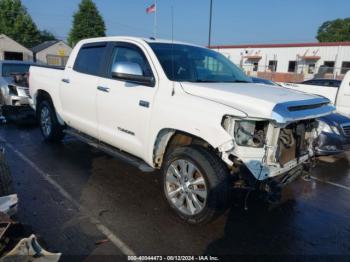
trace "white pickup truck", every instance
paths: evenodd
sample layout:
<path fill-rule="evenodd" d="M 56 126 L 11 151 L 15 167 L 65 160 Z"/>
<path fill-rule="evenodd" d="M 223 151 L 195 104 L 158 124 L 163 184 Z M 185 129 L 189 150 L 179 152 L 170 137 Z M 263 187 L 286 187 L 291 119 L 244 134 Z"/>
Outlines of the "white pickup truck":
<path fill-rule="evenodd" d="M 341 83 L 340 87 L 332 86 L 323 86 L 315 84 L 310 84 L 288 83 L 282 83 L 281 85 L 287 88 L 307 93 L 319 95 L 328 98 L 336 107 L 337 112 L 350 118 L 350 70 L 345 75 L 343 80 Z M 314 80 L 317 82 L 317 79 Z"/>
<path fill-rule="evenodd" d="M 161 169 L 164 195 L 173 210 L 183 219 L 192 224 L 207 222 L 223 212 L 229 204 L 231 188 L 255 189 L 271 193 L 298 177 L 313 155 L 313 143 L 317 126 L 315 118 L 329 114 L 335 110 L 328 99 L 278 87 L 256 85 L 235 65 L 219 53 L 202 47 L 176 42 L 126 37 L 108 37 L 84 40 L 78 43 L 71 54 L 65 70 L 61 70 L 31 66 L 29 83 L 33 107 L 36 111 L 44 138 L 51 141 L 62 139 L 64 134 L 70 134 L 113 155 L 123 159 L 145 171 Z"/>

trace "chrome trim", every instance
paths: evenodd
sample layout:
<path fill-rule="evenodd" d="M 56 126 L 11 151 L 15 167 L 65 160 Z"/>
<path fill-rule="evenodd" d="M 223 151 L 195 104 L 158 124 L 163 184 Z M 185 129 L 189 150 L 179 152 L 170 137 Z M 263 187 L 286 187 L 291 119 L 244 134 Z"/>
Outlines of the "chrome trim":
<path fill-rule="evenodd" d="M 284 124 L 290 122 L 307 119 L 321 117 L 330 114 L 336 110 L 334 106 L 330 104 L 330 102 L 328 99 L 319 97 L 321 98 L 317 98 L 306 100 L 294 101 L 282 103 L 277 104 L 273 109 L 272 115 L 272 119 L 273 119 L 278 123 Z M 294 111 L 289 110 L 290 107 L 317 105 L 318 104 L 326 104 L 317 108 L 306 109 Z"/>
<path fill-rule="evenodd" d="M 131 62 L 118 62 L 114 64 L 112 68 L 112 73 L 119 74 L 125 74 L 130 75 L 143 76 L 143 72 L 141 67 L 139 64 Z"/>
<path fill-rule="evenodd" d="M 345 123 L 341 124 L 340 124 L 342 131 L 345 137 L 350 137 L 350 122 Z M 349 131 L 347 132 L 345 132 L 344 127 L 348 127 L 349 129 Z"/>

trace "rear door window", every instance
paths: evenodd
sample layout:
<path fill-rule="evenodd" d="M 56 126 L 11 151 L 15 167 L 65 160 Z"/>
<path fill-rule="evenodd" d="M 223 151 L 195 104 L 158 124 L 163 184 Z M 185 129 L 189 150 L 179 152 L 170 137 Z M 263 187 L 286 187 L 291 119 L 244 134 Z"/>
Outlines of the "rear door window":
<path fill-rule="evenodd" d="M 106 44 L 102 43 L 104 44 L 94 44 L 96 45 L 91 44 L 84 46 L 81 48 L 76 59 L 73 69 L 78 72 L 86 74 L 99 76 L 102 72 L 102 66 L 105 55 L 106 49 Z"/>

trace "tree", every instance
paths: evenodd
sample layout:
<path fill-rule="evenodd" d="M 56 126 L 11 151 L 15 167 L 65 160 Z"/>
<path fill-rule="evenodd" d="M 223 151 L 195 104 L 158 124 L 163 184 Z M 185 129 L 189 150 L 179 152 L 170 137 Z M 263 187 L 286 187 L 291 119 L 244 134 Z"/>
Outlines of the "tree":
<path fill-rule="evenodd" d="M 97 8 L 95 4 L 92 0 L 82 0 L 79 6 L 79 10 L 74 14 L 73 25 L 68 38 L 68 42 L 72 47 L 79 41 L 86 38 L 99 37 L 106 36 L 105 32 L 106 30 L 104 21 Z"/>
<path fill-rule="evenodd" d="M 42 30 L 41 32 L 40 30 L 40 38 L 41 42 L 56 40 L 56 37 L 50 32 L 46 30 Z"/>
<path fill-rule="evenodd" d="M 322 24 L 319 28 L 317 35 L 317 38 L 319 42 L 337 42 L 350 41 L 350 18 L 345 18 L 347 19 L 338 19 L 331 21 L 327 21 Z"/>
<path fill-rule="evenodd" d="M 22 4 L 20 0 L 0 0 L 0 34 L 4 34 L 10 37 L 21 44 L 27 47 L 33 47 L 41 42 L 41 35 L 31 17 L 28 13 L 26 9 Z"/>

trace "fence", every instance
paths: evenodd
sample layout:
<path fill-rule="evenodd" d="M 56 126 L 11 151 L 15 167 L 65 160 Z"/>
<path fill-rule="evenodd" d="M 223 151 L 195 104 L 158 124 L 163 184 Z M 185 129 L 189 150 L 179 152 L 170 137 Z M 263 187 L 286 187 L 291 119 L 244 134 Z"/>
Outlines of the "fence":
<path fill-rule="evenodd" d="M 254 77 L 258 77 L 271 80 L 278 82 L 299 82 L 310 79 L 314 78 L 318 78 L 335 79 L 342 80 L 346 72 L 350 70 L 350 68 L 346 67 L 330 67 L 322 66 L 316 67 L 312 65 L 301 65 L 296 67 L 293 72 L 276 72 L 276 69 L 274 65 L 267 66 L 263 66 L 251 64 L 245 64 L 241 66 L 247 75 Z"/>

